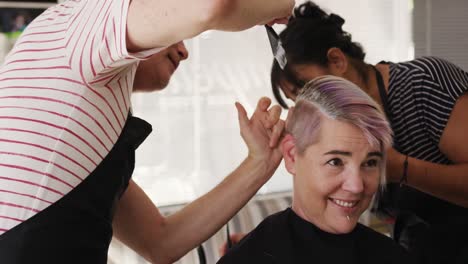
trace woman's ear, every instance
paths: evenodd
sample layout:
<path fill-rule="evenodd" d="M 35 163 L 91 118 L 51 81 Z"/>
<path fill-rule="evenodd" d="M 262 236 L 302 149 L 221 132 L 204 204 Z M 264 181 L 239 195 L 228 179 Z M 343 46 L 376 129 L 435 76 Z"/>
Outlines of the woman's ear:
<path fill-rule="evenodd" d="M 296 142 L 294 138 L 291 134 L 287 134 L 283 139 L 281 143 L 281 148 L 283 155 L 285 166 L 288 172 L 294 176 L 296 173 L 295 165 L 296 153 Z"/>
<path fill-rule="evenodd" d="M 348 69 L 348 59 L 341 49 L 335 47 L 328 49 L 327 55 L 328 63 L 328 67 L 332 75 L 343 77 Z"/>

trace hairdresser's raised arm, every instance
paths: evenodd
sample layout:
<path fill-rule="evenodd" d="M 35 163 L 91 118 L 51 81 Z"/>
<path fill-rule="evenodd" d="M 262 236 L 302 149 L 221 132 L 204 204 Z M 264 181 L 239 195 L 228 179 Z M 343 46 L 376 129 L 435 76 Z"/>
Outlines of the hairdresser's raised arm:
<path fill-rule="evenodd" d="M 265 24 L 276 19 L 289 17 L 295 4 L 295 0 L 181 0 L 132 0 L 130 4 L 127 22 L 127 47 L 130 51 L 134 51 L 170 45 L 182 40 L 193 37 L 207 30 L 239 31 L 247 29 L 258 24 Z"/>

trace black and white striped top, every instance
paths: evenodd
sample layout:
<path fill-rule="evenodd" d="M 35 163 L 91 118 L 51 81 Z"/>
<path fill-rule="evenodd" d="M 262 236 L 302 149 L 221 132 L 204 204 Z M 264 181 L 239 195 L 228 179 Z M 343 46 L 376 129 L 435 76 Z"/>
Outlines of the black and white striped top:
<path fill-rule="evenodd" d="M 448 164 L 452 162 L 438 149 L 439 142 L 457 99 L 468 90 L 468 73 L 452 63 L 436 57 L 423 57 L 408 62 L 398 63 L 390 63 L 390 76 L 388 92 L 388 104 L 394 136 L 395 148 L 399 151 L 412 157 L 441 164 Z"/>

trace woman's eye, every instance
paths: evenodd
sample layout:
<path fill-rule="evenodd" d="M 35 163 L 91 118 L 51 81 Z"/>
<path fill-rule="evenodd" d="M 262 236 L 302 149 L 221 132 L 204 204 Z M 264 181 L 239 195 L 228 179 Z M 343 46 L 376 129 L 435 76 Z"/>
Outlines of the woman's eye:
<path fill-rule="evenodd" d="M 330 160 L 326 163 L 332 166 L 341 166 L 343 165 L 343 161 L 342 160 L 338 158 L 335 158 Z"/>
<path fill-rule="evenodd" d="M 376 159 L 371 159 L 369 160 L 364 163 L 364 167 L 377 167 L 378 165 L 378 160 Z"/>

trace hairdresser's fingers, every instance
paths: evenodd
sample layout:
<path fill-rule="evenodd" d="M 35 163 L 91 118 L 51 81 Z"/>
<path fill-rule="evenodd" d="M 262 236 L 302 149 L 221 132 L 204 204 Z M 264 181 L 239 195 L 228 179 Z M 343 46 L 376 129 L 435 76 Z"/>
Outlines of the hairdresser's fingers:
<path fill-rule="evenodd" d="M 280 119 L 280 114 L 281 116 L 282 108 L 278 105 L 274 105 L 276 106 L 271 107 L 269 111 L 268 112 L 268 119 L 266 123 L 266 127 L 268 128 L 272 128 Z"/>
<path fill-rule="evenodd" d="M 277 146 L 283 133 L 285 127 L 285 123 L 283 120 L 279 120 L 273 128 L 272 130 L 272 134 L 270 135 L 270 139 L 269 146 L 273 148 Z"/>
<path fill-rule="evenodd" d="M 269 22 L 268 24 L 267 22 L 267 25 L 272 26 L 275 24 L 287 24 L 289 20 L 289 17 L 285 17 L 283 18 L 279 18 Z"/>
<path fill-rule="evenodd" d="M 260 98 L 257 104 L 257 108 L 256 111 L 265 112 L 266 112 L 271 103 L 271 99 L 270 99 L 267 97 L 263 97 L 261 98 Z"/>
<path fill-rule="evenodd" d="M 239 102 L 236 102 L 235 104 L 238 114 L 238 118 L 241 131 L 241 132 L 249 125 L 249 121 L 246 110 L 245 109 Z"/>
<path fill-rule="evenodd" d="M 271 101 L 272 100 L 267 97 L 264 97 L 260 98 L 257 104 L 257 107 L 252 117 L 252 120 L 259 120 L 263 126 L 263 127 L 267 129 L 267 130 L 271 128 L 274 124 L 271 124 L 271 120 L 270 122 L 268 107 L 271 105 Z"/>

